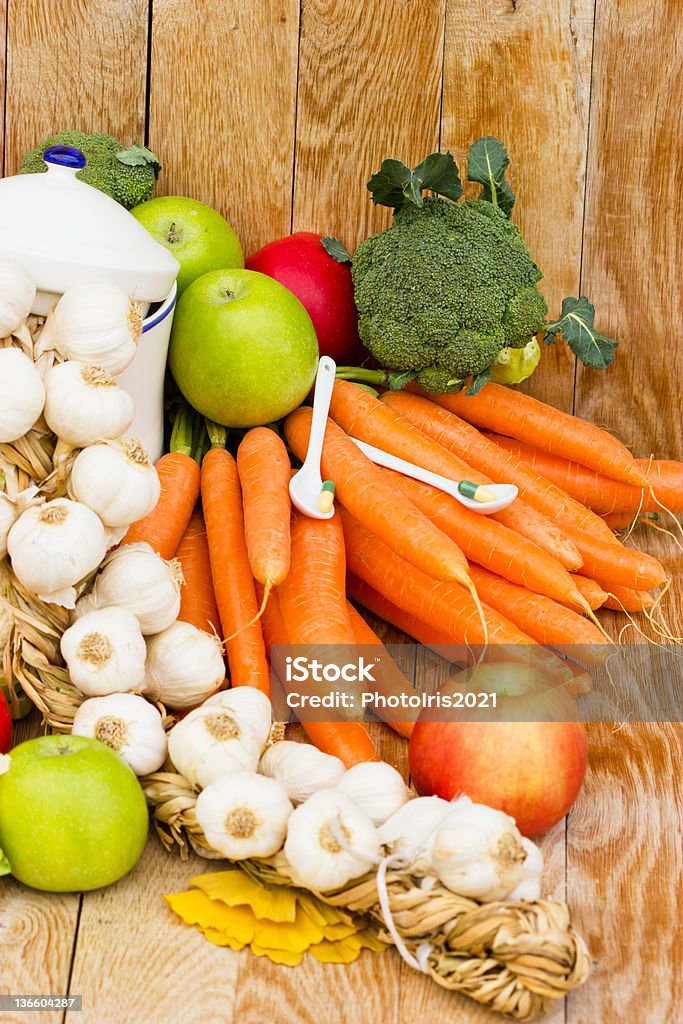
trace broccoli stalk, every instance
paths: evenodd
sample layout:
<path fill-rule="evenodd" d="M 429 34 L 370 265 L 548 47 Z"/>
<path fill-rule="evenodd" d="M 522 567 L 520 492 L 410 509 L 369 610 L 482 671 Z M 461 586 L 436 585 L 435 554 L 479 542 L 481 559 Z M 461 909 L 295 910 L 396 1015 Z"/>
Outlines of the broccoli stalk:
<path fill-rule="evenodd" d="M 339 376 L 397 389 L 412 379 L 428 391 L 439 393 L 467 389 L 474 394 L 492 377 L 492 367 L 509 360 L 508 349 L 524 349 L 539 333 L 549 345 L 561 334 L 575 354 L 591 367 L 606 368 L 612 360 L 616 343 L 593 329 L 594 310 L 586 298 L 564 300 L 560 319 L 547 324 L 547 304 L 537 285 L 543 275 L 527 250 L 518 228 L 509 219 L 516 198 L 504 176 L 509 160 L 502 143 L 488 136 L 471 145 L 468 161 L 468 179 L 482 185 L 478 199 L 461 201 L 463 186 L 451 153 L 433 153 L 411 170 L 398 160 L 385 160 L 367 184 L 374 203 L 394 208 L 393 225 L 361 243 L 352 258 L 336 239 L 323 239 L 328 252 L 340 261 L 350 261 L 361 341 L 385 370 L 355 372 L 346 366 Z"/>
<path fill-rule="evenodd" d="M 51 146 L 62 145 L 78 148 L 85 155 L 87 163 L 85 167 L 76 174 L 78 178 L 105 193 L 129 210 L 149 197 L 158 177 L 161 167 L 156 156 L 144 146 L 136 145 L 126 148 L 113 136 L 102 133 L 88 134 L 74 130 L 65 130 L 44 140 L 38 147 L 24 154 L 18 173 L 39 173 L 47 170 L 43 157 L 44 151 Z"/>

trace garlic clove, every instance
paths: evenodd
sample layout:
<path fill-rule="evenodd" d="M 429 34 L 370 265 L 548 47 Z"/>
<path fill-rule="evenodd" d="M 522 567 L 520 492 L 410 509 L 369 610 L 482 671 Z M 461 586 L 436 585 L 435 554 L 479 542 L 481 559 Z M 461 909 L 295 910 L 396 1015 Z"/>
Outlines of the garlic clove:
<path fill-rule="evenodd" d="M 359 877 L 376 866 L 380 859 L 377 832 L 370 818 L 345 794 L 335 789 L 325 789 L 317 792 L 293 811 L 288 823 L 284 851 L 295 884 L 317 891 L 327 892 L 338 889 L 352 879 Z"/>
<path fill-rule="evenodd" d="M 138 689 L 144 680 L 146 647 L 135 616 L 122 608 L 106 608 L 93 611 L 81 617 L 63 633 L 60 644 L 61 652 L 66 663 L 72 683 L 83 693 L 89 696 L 101 696 L 111 693 L 121 693 Z"/>
<path fill-rule="evenodd" d="M 344 766 L 340 759 L 319 750 L 311 744 L 282 740 L 273 744 L 266 749 L 261 759 L 259 770 L 265 775 L 277 779 L 284 787 L 291 801 L 295 804 L 303 802 L 320 789 L 334 787 L 344 774 Z"/>
<path fill-rule="evenodd" d="M 147 638 L 147 658 L 144 691 L 155 700 L 160 700 L 168 707 L 175 709 L 192 708 L 216 692 L 224 681 L 226 672 L 220 644 L 215 638 L 188 623 L 177 621 L 166 629 Z"/>
<path fill-rule="evenodd" d="M 165 561 L 146 543 L 141 542 L 121 546 L 107 556 L 95 581 L 89 603 L 100 607 L 107 606 L 125 607 L 134 614 L 138 620 L 143 635 L 153 635 L 167 629 L 176 621 L 180 608 L 180 588 L 183 581 L 182 571 L 177 560 Z"/>
<path fill-rule="evenodd" d="M 385 761 L 359 763 L 347 769 L 335 785 L 335 788 L 345 793 L 367 814 L 376 826 L 381 825 L 409 800 L 410 794 L 400 773 Z"/>
<path fill-rule="evenodd" d="M 16 347 L 0 349 L 0 442 L 9 443 L 16 441 L 29 431 L 41 414 L 45 401 L 45 390 L 39 374 L 32 360 Z"/>
<path fill-rule="evenodd" d="M 118 752 L 139 777 L 156 771 L 164 764 L 167 752 L 167 741 L 160 712 L 142 697 L 131 693 L 117 693 L 88 699 L 76 710 L 72 730 L 72 734 L 94 738 L 106 744 Z"/>
<path fill-rule="evenodd" d="M 233 861 L 254 857 L 267 857 L 276 853 L 282 845 L 292 810 L 292 806 L 282 786 L 275 780 L 250 772 L 245 771 L 217 778 L 198 795 L 195 811 L 196 818 L 210 846 Z"/>
<path fill-rule="evenodd" d="M 524 862 L 527 855 L 522 842 L 522 838 L 512 818 L 502 812 L 463 797 L 453 802 L 452 809 L 436 831 L 430 855 L 431 865 L 442 883 L 450 890 L 460 895 L 485 902 L 506 899 L 522 880 Z"/>
<path fill-rule="evenodd" d="M 35 300 L 36 286 L 29 272 L 22 266 L 11 261 L 3 260 L 0 263 L 0 339 L 14 334 L 24 340 L 26 333 L 26 321 Z"/>
<path fill-rule="evenodd" d="M 44 413 L 47 424 L 61 441 L 75 448 L 87 447 L 100 440 L 118 438 L 128 430 L 133 421 L 135 410 L 132 396 L 119 385 L 115 377 L 100 367 L 70 360 L 56 365 L 47 373 L 44 384 L 46 395 Z"/>
<path fill-rule="evenodd" d="M 453 805 L 438 796 L 411 798 L 389 817 L 378 829 L 379 841 L 393 853 L 403 853 L 408 859 L 412 859 L 412 867 L 413 871 L 430 870 L 428 858 L 437 829 L 451 811 Z"/>
<path fill-rule="evenodd" d="M 522 835 L 521 842 L 526 854 L 522 869 L 522 880 L 510 894 L 507 898 L 511 900 L 520 900 L 531 901 L 541 898 L 541 879 L 544 865 L 543 852 L 529 839 Z"/>
<path fill-rule="evenodd" d="M 203 707 L 209 707 L 217 705 L 225 709 L 231 709 L 241 721 L 249 726 L 259 742 L 261 749 L 265 747 L 272 725 L 272 706 L 269 698 L 259 690 L 246 686 L 241 686 L 221 691 L 205 701 Z"/>
<path fill-rule="evenodd" d="M 69 485 L 70 494 L 97 513 L 106 527 L 125 527 L 149 514 L 156 506 L 160 493 L 160 484 L 157 472 L 146 451 L 137 439 L 124 437 L 119 439 L 92 444 L 81 451 L 73 463 Z"/>

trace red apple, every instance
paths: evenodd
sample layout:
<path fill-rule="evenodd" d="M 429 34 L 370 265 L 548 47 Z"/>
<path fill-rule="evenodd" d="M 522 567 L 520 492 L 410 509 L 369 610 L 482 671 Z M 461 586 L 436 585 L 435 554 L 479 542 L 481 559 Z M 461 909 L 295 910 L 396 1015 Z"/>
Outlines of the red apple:
<path fill-rule="evenodd" d="M 587 764 L 587 737 L 575 704 L 562 688 L 550 686 L 536 671 L 523 665 L 497 663 L 458 673 L 440 693 L 496 693 L 496 708 L 462 711 L 426 709 L 416 723 L 409 745 L 409 766 L 412 782 L 420 795 L 436 795 L 448 800 L 462 793 L 474 800 L 505 812 L 514 818 L 522 834 L 531 838 L 553 827 L 570 810 L 581 788 Z"/>
<path fill-rule="evenodd" d="M 0 688 L 0 753 L 5 753 L 10 749 L 12 730 L 10 710 L 2 688 Z"/>
<path fill-rule="evenodd" d="M 321 355 L 328 355 L 340 365 L 354 365 L 362 359 L 364 352 L 358 335 L 356 310 L 349 263 L 342 264 L 329 255 L 322 244 L 321 235 L 302 231 L 269 243 L 247 258 L 245 268 L 270 276 L 288 288 L 303 304 L 312 320 L 318 340 Z"/>

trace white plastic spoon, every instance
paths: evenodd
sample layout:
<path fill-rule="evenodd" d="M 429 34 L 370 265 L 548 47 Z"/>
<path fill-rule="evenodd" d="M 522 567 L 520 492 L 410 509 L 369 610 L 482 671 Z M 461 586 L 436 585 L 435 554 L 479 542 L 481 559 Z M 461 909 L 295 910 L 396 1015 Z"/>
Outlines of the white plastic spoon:
<path fill-rule="evenodd" d="M 297 509 L 307 516 L 317 519 L 330 519 L 334 514 L 334 505 L 327 511 L 320 511 L 320 502 L 323 485 L 320 464 L 324 436 L 328 412 L 335 380 L 336 364 L 330 357 L 324 355 L 320 359 L 316 378 L 311 425 L 307 454 L 302 467 L 290 480 L 289 491 L 292 502 Z"/>
<path fill-rule="evenodd" d="M 494 500 L 481 501 L 467 496 L 459 490 L 461 482 L 454 481 L 404 460 L 355 438 L 350 438 L 372 462 L 431 485 L 451 495 L 469 509 L 478 513 L 489 514 L 498 512 L 509 506 L 518 494 L 518 489 L 515 485 L 501 484 L 489 484 L 483 485 L 484 492 L 495 494 Z"/>

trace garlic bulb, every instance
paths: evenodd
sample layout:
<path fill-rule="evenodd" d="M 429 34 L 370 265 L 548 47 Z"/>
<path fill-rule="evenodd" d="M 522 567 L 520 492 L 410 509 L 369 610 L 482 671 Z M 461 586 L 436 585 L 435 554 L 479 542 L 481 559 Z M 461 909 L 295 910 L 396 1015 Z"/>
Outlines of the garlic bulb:
<path fill-rule="evenodd" d="M 346 770 L 334 787 L 344 793 L 367 814 L 376 826 L 381 825 L 404 804 L 410 799 L 410 793 L 400 773 L 385 761 L 359 763 Z"/>
<path fill-rule="evenodd" d="M 129 366 L 135 356 L 137 344 L 141 336 L 143 323 L 138 303 L 131 301 L 122 289 L 110 282 L 93 282 L 72 286 L 63 294 L 48 316 L 39 340 L 40 351 L 56 349 L 64 359 L 95 365 L 113 374 L 119 374 Z"/>
<path fill-rule="evenodd" d="M 322 752 L 311 744 L 283 740 L 275 743 L 268 747 L 262 757 L 259 769 L 263 774 L 276 779 L 283 785 L 291 801 L 296 804 L 303 802 L 318 790 L 334 787 L 344 773 L 344 766 L 340 759 Z"/>
<path fill-rule="evenodd" d="M 106 696 L 92 698 L 83 702 L 77 710 L 73 721 L 72 734 L 94 738 L 116 750 L 130 766 L 137 776 L 141 776 L 158 770 L 166 760 L 167 742 L 160 712 L 141 696 L 130 693 L 114 693 Z"/>
<path fill-rule="evenodd" d="M 368 816 L 345 794 L 335 789 L 324 789 L 317 792 L 295 809 L 289 820 L 284 851 L 295 884 L 320 892 L 335 890 L 368 871 L 379 859 L 379 842 L 376 829 Z"/>
<path fill-rule="evenodd" d="M 7 553 L 7 538 L 10 530 L 16 519 L 18 514 L 16 505 L 4 493 L 0 493 L 0 559 L 4 558 Z"/>
<path fill-rule="evenodd" d="M 231 860 L 271 856 L 279 850 L 285 837 L 287 822 L 292 812 L 292 806 L 282 786 L 274 780 L 251 772 L 240 772 L 217 779 L 198 795 L 195 811 L 197 820 L 210 846 Z"/>
<path fill-rule="evenodd" d="M 112 693 L 121 693 L 139 689 L 144 681 L 146 648 L 137 620 L 133 614 L 121 608 L 106 608 L 91 612 L 81 617 L 63 633 L 60 645 L 62 655 L 66 663 L 72 683 L 83 693 L 89 696 L 101 696 Z"/>
<path fill-rule="evenodd" d="M 111 374 L 97 366 L 73 361 L 67 361 L 56 365 L 48 373 L 45 380 L 46 398 L 44 412 L 46 422 L 59 439 L 73 447 L 85 447 L 99 440 L 118 438 L 128 429 L 133 421 L 135 410 L 132 396 L 122 388 Z"/>
<path fill-rule="evenodd" d="M 430 870 L 428 858 L 437 829 L 451 811 L 453 805 L 438 796 L 411 798 L 389 817 L 378 829 L 379 841 L 393 853 L 401 853 L 412 856 L 412 867 L 414 871 Z"/>
<path fill-rule="evenodd" d="M 182 709 L 197 705 L 218 690 L 225 678 L 226 673 L 220 645 L 215 638 L 188 623 L 177 621 L 165 630 L 150 637 L 147 642 L 147 668 L 144 687 L 146 693 L 156 700 L 161 700 L 168 708 Z"/>
<path fill-rule="evenodd" d="M 31 340 L 25 323 L 34 303 L 36 292 L 35 284 L 31 276 L 23 266 L 13 262 L 2 260 L 0 264 L 0 337 L 6 337 L 13 334 L 26 341 Z"/>
<path fill-rule="evenodd" d="M 269 737 L 272 724 L 272 707 L 270 699 L 261 691 L 249 686 L 240 686 L 227 690 L 223 690 L 206 700 L 203 705 L 204 708 L 218 706 L 233 712 L 243 724 L 248 725 L 263 750 Z"/>
<path fill-rule="evenodd" d="M 73 464 L 70 482 L 71 495 L 95 511 L 106 526 L 113 527 L 127 526 L 149 514 L 154 508 L 160 496 L 160 485 L 158 475 L 145 450 L 137 440 L 130 438 L 120 438 L 91 445 L 80 452 Z"/>
<path fill-rule="evenodd" d="M 100 564 L 106 552 L 105 528 L 95 513 L 83 504 L 66 499 L 61 498 L 27 508 L 10 528 L 7 543 L 13 569 L 21 584 L 46 601 L 73 608 L 76 596 L 74 585 L 82 580 Z"/>
<path fill-rule="evenodd" d="M 172 728 L 168 737 L 169 756 L 177 771 L 194 786 L 202 789 L 222 775 L 246 770 L 255 771 L 258 765 L 262 746 L 249 726 L 230 708 L 204 704 L 190 713 Z"/>
<path fill-rule="evenodd" d="M 531 901 L 541 898 L 541 878 L 544 864 L 542 851 L 530 840 L 522 835 L 521 842 L 526 854 L 522 867 L 522 879 L 516 887 L 507 898 L 511 900 L 520 900 Z"/>
<path fill-rule="evenodd" d="M 524 862 L 527 855 L 522 842 L 522 838 L 512 818 L 502 812 L 481 804 L 475 804 L 466 796 L 453 802 L 451 811 L 439 827 L 435 835 L 430 857 L 432 866 L 439 879 L 448 889 L 460 895 L 485 902 L 506 899 L 522 880 Z"/>
<path fill-rule="evenodd" d="M 12 442 L 23 436 L 33 425 L 41 414 L 45 401 L 45 391 L 42 381 L 32 360 L 19 349 L 10 347 L 0 350 L 0 442 Z"/>
<path fill-rule="evenodd" d="M 173 624 L 177 618 L 180 608 L 180 588 L 182 580 L 182 573 L 179 562 L 167 562 L 154 552 L 149 544 L 142 542 L 124 545 L 107 556 L 97 577 L 92 592 L 77 603 L 85 602 L 87 610 L 99 607 L 122 607 L 132 612 L 138 620 L 143 635 L 151 635 L 160 632 Z"/>

